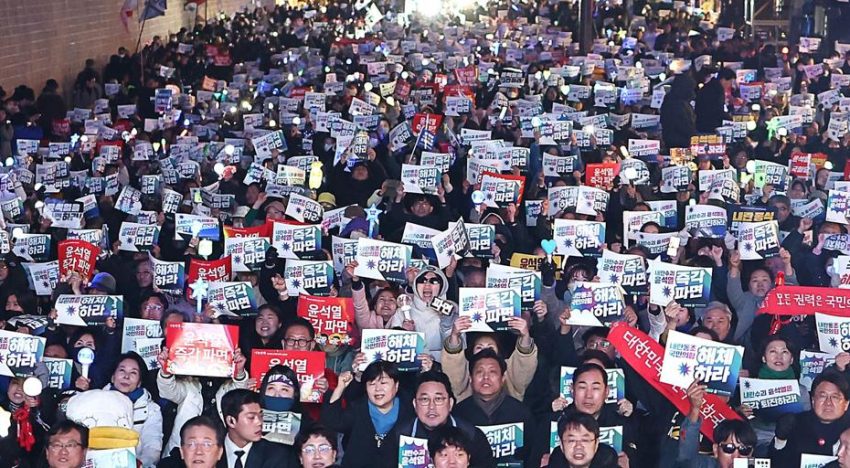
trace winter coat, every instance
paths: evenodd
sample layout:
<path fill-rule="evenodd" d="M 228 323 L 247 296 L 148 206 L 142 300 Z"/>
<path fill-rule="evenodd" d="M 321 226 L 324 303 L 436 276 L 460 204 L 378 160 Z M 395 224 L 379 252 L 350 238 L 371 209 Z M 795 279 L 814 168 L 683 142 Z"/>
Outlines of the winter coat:
<path fill-rule="evenodd" d="M 189 419 L 201 415 L 204 411 L 204 401 L 200 379 L 194 377 L 172 376 L 165 377 L 160 371 L 156 380 L 161 397 L 171 401 L 178 405 L 173 430 L 164 449 L 164 453 L 170 453 L 173 448 L 180 446 L 180 430 Z M 221 397 L 230 390 L 241 388 L 248 388 L 248 380 L 247 374 L 241 379 L 226 380 L 217 390 L 215 395 L 216 406 L 220 405 Z M 220 407 L 216 411 L 220 414 Z"/>
<path fill-rule="evenodd" d="M 674 147 L 690 147 L 690 139 L 696 132 L 696 116 L 690 102 L 694 100 L 694 93 L 695 83 L 689 75 L 684 74 L 678 76 L 673 80 L 670 91 L 666 95 L 660 110 L 662 134 L 665 145 L 669 148 Z"/>

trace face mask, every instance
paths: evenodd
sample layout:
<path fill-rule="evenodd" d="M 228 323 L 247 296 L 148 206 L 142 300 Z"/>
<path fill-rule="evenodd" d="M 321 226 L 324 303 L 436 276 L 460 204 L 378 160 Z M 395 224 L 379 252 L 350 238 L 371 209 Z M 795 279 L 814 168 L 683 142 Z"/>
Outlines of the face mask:
<path fill-rule="evenodd" d="M 294 404 L 294 399 L 290 397 L 273 397 L 265 395 L 262 398 L 263 408 L 272 411 L 280 412 L 285 411 L 290 411 Z"/>

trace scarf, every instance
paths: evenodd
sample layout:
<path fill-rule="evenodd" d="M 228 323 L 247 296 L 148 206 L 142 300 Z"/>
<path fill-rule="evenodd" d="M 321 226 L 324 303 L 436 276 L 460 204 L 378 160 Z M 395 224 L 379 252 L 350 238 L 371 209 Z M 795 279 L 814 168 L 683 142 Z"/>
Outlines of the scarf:
<path fill-rule="evenodd" d="M 792 380 L 796 380 L 795 372 L 791 366 L 784 371 L 775 371 L 770 369 L 764 362 L 758 372 L 758 377 L 762 379 L 781 380 L 779 379 Z"/>
<path fill-rule="evenodd" d="M 488 401 L 483 400 L 481 397 L 473 393 L 473 397 L 475 402 L 483 412 L 487 415 L 488 419 L 492 418 L 492 416 L 495 412 L 502 404 L 506 396 L 506 391 L 503 387 L 498 394 Z"/>
<path fill-rule="evenodd" d="M 376 435 L 383 437 L 391 430 L 397 421 L 399 413 L 399 400 L 396 396 L 393 401 L 393 405 L 389 412 L 383 414 L 370 400 L 368 403 L 369 414 L 376 432 Z"/>
<path fill-rule="evenodd" d="M 128 393 L 119 392 L 126 396 L 134 403 L 143 396 L 144 392 L 144 387 L 140 386 L 132 391 Z M 109 390 L 120 391 L 114 387 L 111 383 L 109 386 Z"/>
<path fill-rule="evenodd" d="M 29 453 L 31 451 L 35 443 L 35 438 L 32 424 L 30 420 L 30 408 L 25 404 L 14 411 L 13 418 L 18 424 L 17 435 L 17 439 L 19 446 Z"/>

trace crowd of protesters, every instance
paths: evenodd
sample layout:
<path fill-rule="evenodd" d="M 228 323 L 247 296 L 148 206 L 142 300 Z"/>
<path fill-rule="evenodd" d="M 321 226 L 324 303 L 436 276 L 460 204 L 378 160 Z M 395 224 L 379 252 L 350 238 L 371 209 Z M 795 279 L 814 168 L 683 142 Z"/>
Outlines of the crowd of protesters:
<path fill-rule="evenodd" d="M 408 15 L 399 1 L 378 1 L 241 11 L 145 44 L 136 54 L 121 47 L 100 71 L 88 60 L 69 91 L 50 78 L 39 93 L 23 85 L 0 94 L 0 201 L 4 235 L 0 235 L 0 323 L 2 344 L 21 334 L 44 337 L 31 373 L 14 372 L 16 350 L 0 347 L 0 466 L 281 467 L 496 467 L 737 467 L 739 458 L 769 460 L 774 467 L 850 466 L 850 353 L 825 341 L 818 313 L 838 310 L 813 300 L 807 311 L 766 310 L 762 302 L 781 288 L 798 287 L 810 298 L 843 298 L 850 250 L 845 180 L 850 138 L 850 51 L 814 38 L 776 47 L 744 34 L 724 13 L 664 3 L 624 7 L 600 1 L 593 13 L 593 43 L 579 47 L 578 2 L 484 2 L 467 5 L 422 5 Z M 699 378 L 670 385 L 641 363 L 680 333 L 743 350 L 737 377 L 796 382 L 795 411 L 773 412 L 743 402 L 743 388 L 720 394 Z M 671 264 L 711 271 L 703 296 L 661 302 L 643 276 L 644 290 L 618 296 L 618 320 L 594 327 L 575 320 L 582 288 L 621 282 L 603 275 L 601 253 L 639 256 L 641 270 Z M 126 342 L 125 319 L 175 323 L 227 324 L 239 327 L 231 378 L 175 373 L 164 337 L 152 357 Z M 249 282 L 256 305 L 248 314 L 220 313 L 195 291 L 162 291 L 156 280 L 156 262 L 182 262 L 180 284 L 190 288 L 192 263 L 227 258 L 225 238 L 240 229 L 271 240 L 255 267 L 231 273 L 223 280 Z M 297 312 L 306 294 L 294 295 L 286 264 L 302 261 L 333 261 L 336 268 L 327 295 L 352 298 L 354 313 L 350 343 L 330 341 Z M 510 266 L 532 270 L 541 286 L 519 315 L 508 318 L 501 332 L 476 332 L 460 296 L 488 286 L 496 270 Z M 757 215 L 774 223 L 778 244 L 760 261 L 738 246 L 732 214 L 721 230 L 690 225 L 688 212 L 696 206 Z M 413 247 L 404 273 L 392 282 L 365 277 L 362 264 L 335 251 L 338 240 L 370 238 Z M 290 365 L 274 365 L 259 380 L 251 375 L 251 359 L 257 349 L 324 352 L 325 373 L 312 384 L 322 403 L 302 402 L 304 381 Z M 417 331 L 425 339 L 414 370 L 362 353 L 357 339 L 369 329 Z M 87 295 L 122 296 L 123 312 L 95 324 L 73 325 L 59 317 L 58 298 Z M 458 221 L 493 228 L 484 253 L 453 252 L 440 259 L 429 239 L 453 229 Z M 563 222 L 602 222 L 604 241 L 591 253 L 550 246 Z M 320 225 L 320 247 L 294 256 L 269 236 L 278 225 Z M 66 266 L 59 242 L 81 238 L 99 248 L 94 276 Z M 263 413 L 297 413 L 301 426 L 284 442 L 269 436 Z M 431 186 L 418 186 L 404 166 L 425 167 L 434 154 L 447 156 Z M 153 243 L 140 249 L 121 236 L 131 224 L 159 227 Z M 188 214 L 217 220 L 212 237 L 178 225 L 176 217 Z M 486 181 L 522 181 L 513 195 L 490 204 Z M 297 196 L 318 202 L 319 219 L 309 220 L 290 206 Z M 48 363 L 71 359 L 70 377 L 56 387 Z M 803 351 L 825 353 L 821 369 L 809 374 Z M 504 164 L 491 156 L 501 148 L 528 148 Z M 589 205 L 567 187 L 604 193 Z M 34 251 L 27 238 L 47 234 L 47 252 Z M 649 340 L 639 347 L 623 345 L 623 331 Z M 714 153 L 692 143 L 702 136 L 716 136 Z M 848 338 L 850 327 L 838 313 L 834 333 Z M 778 177 L 753 169 L 761 164 L 788 169 Z M 254 147 L 263 136 L 282 136 L 270 149 Z M 492 426 L 519 428 L 501 443 Z M 553 122 L 571 122 L 566 133 L 552 134 Z M 291 180 L 282 166 L 299 167 L 303 176 Z M 683 181 L 667 177 L 676 166 L 686 169 Z M 623 377 L 611 400 L 612 373 Z M 79 206 L 79 212 L 58 212 L 61 203 Z M 638 153 L 636 141 L 656 149 Z M 121 199 L 139 192 L 134 204 Z M 177 192 L 176 206 L 164 200 Z"/>

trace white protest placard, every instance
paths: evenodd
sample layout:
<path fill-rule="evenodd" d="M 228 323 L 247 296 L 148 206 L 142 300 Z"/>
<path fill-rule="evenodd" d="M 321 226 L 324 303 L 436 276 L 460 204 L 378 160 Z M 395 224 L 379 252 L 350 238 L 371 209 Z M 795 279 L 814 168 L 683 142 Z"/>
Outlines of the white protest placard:
<path fill-rule="evenodd" d="M 778 222 L 774 219 L 773 221 L 751 222 L 740 223 L 738 235 L 738 249 L 742 260 L 760 260 L 773 257 L 778 255 L 780 246 Z"/>
<path fill-rule="evenodd" d="M 740 377 L 740 391 L 741 403 L 747 405 L 754 410 L 757 415 L 773 420 L 784 414 L 791 413 L 798 413 L 803 411 L 803 406 L 799 383 L 792 379 L 761 379 Z"/>
<path fill-rule="evenodd" d="M 419 165 L 402 164 L 401 180 L 404 185 L 404 191 L 408 193 L 431 194 L 436 194 L 441 181 L 442 171 L 439 167 Z"/>
<path fill-rule="evenodd" d="M 510 317 L 521 317 L 521 296 L 519 288 L 468 288 L 464 287 L 459 289 L 459 315 L 470 317 L 473 325 L 465 331 L 471 332 L 478 331 L 484 332 L 507 331 L 511 329 L 508 324 Z"/>
<path fill-rule="evenodd" d="M 567 323 L 571 325 L 596 327 L 610 325 L 623 319 L 625 308 L 622 288 L 617 284 L 609 283 L 576 282 L 572 290 L 572 296 L 570 304 L 570 317 Z"/>
<path fill-rule="evenodd" d="M 671 330 L 668 334 L 660 377 L 660 381 L 681 388 L 687 388 L 695 379 L 701 381 L 707 388 L 707 392 L 725 396 L 731 395 L 736 387 L 744 349 L 743 347 L 725 344 L 697 337 Z"/>
<path fill-rule="evenodd" d="M 324 213 L 324 209 L 320 203 L 310 198 L 292 192 L 289 197 L 289 201 L 286 208 L 285 215 L 302 222 L 313 224 L 322 222 Z"/>
<path fill-rule="evenodd" d="M 400 371 L 410 371 L 417 370 L 422 366 L 416 356 L 424 351 L 425 345 L 425 334 L 420 332 L 384 329 L 363 329 L 361 340 L 361 350 L 366 356 L 367 364 L 379 360 L 397 363 Z"/>
<path fill-rule="evenodd" d="M 645 294 L 648 290 L 648 279 L 646 269 L 645 261 L 642 256 L 638 255 L 616 253 L 606 249 L 603 252 L 601 257 L 598 262 L 598 276 L 604 281 L 614 284 L 618 284 L 626 293 L 633 294 Z"/>
<path fill-rule="evenodd" d="M 522 310 L 526 310 L 530 311 L 533 307 L 535 302 L 541 298 L 542 282 L 540 272 L 492 263 L 491 263 L 486 272 L 486 287 L 491 288 L 518 288 L 521 296 L 522 306 Z"/>
<path fill-rule="evenodd" d="M 556 243 L 556 251 L 561 254 L 581 257 L 585 256 L 592 257 L 601 256 L 605 237 L 605 228 L 605 222 L 563 219 L 555 219 L 554 234 L 553 238 Z"/>
<path fill-rule="evenodd" d="M 663 262 L 650 260 L 648 269 L 650 288 L 650 303 L 665 308 L 670 302 L 675 301 L 684 307 L 702 307 L 708 304 L 711 290 L 712 268 L 706 268 L 682 266 Z"/>
<path fill-rule="evenodd" d="M 704 205 L 698 204 L 687 206 L 685 217 L 685 226 L 691 236 L 698 238 L 722 238 L 726 235 L 727 212 L 725 209 L 712 205 Z"/>
<path fill-rule="evenodd" d="M 410 263 L 412 252 L 412 246 L 360 237 L 357 241 L 357 253 L 356 258 L 358 265 L 354 272 L 357 277 L 384 280 L 400 284 L 406 282 L 406 271 Z"/>
<path fill-rule="evenodd" d="M 850 318 L 844 317 L 838 317 L 816 312 L 815 315 L 819 347 L 821 351 L 835 355 L 842 352 L 850 352 Z"/>

